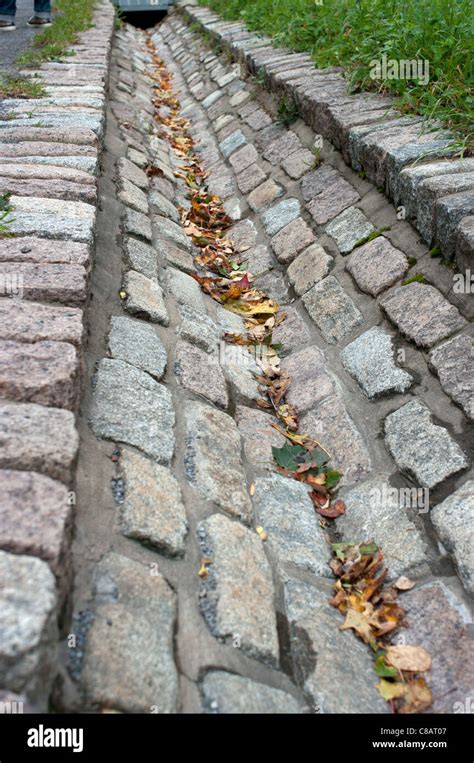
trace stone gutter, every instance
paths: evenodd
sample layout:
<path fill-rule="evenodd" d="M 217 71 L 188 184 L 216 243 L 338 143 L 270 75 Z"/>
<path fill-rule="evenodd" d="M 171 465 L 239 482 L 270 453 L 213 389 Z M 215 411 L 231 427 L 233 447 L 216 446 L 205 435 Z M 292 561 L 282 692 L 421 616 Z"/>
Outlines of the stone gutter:
<path fill-rule="evenodd" d="M 415 116 L 402 116 L 393 106 L 393 99 L 370 93 L 349 94 L 347 82 L 340 68 L 316 69 L 310 55 L 272 46 L 271 38 L 251 32 L 240 22 L 226 22 L 211 10 L 185 0 L 177 0 L 178 9 L 193 23 L 199 25 L 212 41 L 228 53 L 277 97 L 290 99 L 296 104 L 302 118 L 321 136 L 340 150 L 347 164 L 373 182 L 396 206 L 401 219 L 408 219 L 419 232 L 422 240 L 429 247 L 438 246 L 444 258 L 455 262 L 460 271 L 464 271 L 471 265 L 474 248 L 474 158 L 455 159 L 454 136 L 436 124 Z"/>
<path fill-rule="evenodd" d="M 57 646 L 72 574 L 70 551 L 75 502 L 74 483 L 79 439 L 76 426 L 85 338 L 85 308 L 94 247 L 98 192 L 98 173 L 103 139 L 110 49 L 114 25 L 113 4 L 101 0 L 95 11 L 92 28 L 82 33 L 64 61 L 44 63 L 38 70 L 19 73 L 43 84 L 45 95 L 37 99 L 4 99 L 0 104 L 0 194 L 11 194 L 10 237 L 0 239 L 0 580 L 5 581 L 0 610 L 0 692 L 4 701 L 9 692 L 25 695 L 40 709 L 45 709 L 58 666 Z"/>

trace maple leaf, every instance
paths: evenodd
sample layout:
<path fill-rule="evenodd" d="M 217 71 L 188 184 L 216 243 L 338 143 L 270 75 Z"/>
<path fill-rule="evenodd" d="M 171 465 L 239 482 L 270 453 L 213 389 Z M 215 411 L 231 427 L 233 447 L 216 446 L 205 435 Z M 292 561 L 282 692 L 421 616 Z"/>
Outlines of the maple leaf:
<path fill-rule="evenodd" d="M 375 640 L 371 626 L 364 614 L 353 609 L 349 609 L 344 622 L 340 627 L 341 630 L 354 629 L 363 641 L 374 648 L 375 646 Z"/>

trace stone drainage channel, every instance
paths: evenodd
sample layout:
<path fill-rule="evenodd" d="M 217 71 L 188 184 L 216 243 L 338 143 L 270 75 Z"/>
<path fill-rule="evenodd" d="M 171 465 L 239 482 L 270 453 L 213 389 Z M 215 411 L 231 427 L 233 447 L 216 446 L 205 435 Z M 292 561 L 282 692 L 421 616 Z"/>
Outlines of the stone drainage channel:
<path fill-rule="evenodd" d="M 455 307 L 434 284 L 403 284 L 413 255 L 427 254 L 410 225 L 397 220 L 395 209 L 367 182 L 347 168 L 339 154 L 325 145 L 320 166 L 315 168 L 314 132 L 300 120 L 288 130 L 276 119 L 273 99 L 224 57 L 215 54 L 175 12 L 148 34 L 126 25 L 114 35 L 94 263 L 91 284 L 76 490 L 76 523 L 73 547 L 74 589 L 64 613 L 60 664 L 50 699 L 56 709 L 77 712 L 335 712 L 389 712 L 378 692 L 371 653 L 352 633 L 340 631 L 341 615 L 328 604 L 333 584 L 327 528 L 314 511 L 305 486 L 275 473 L 271 448 L 285 441 L 271 426 L 272 417 L 257 407 L 258 387 L 251 369 L 222 349 L 224 332 L 243 332 L 243 321 L 204 295 L 191 274 L 196 272 L 191 241 L 182 229 L 178 208 L 188 206 L 187 185 L 176 174 L 181 161 L 154 121 L 151 43 L 172 76 L 172 85 L 206 171 L 209 191 L 223 198 L 226 212 L 236 222 L 225 235 L 243 251 L 257 284 L 282 305 L 287 317 L 273 335 L 284 347 L 283 365 L 292 377 L 289 398 L 301 415 L 301 428 L 323 443 L 344 475 L 341 492 L 348 510 L 337 522 L 337 535 L 343 541 L 374 539 L 383 549 L 392 580 L 404 573 L 417 582 L 402 598 L 408 625 L 400 631 L 404 643 L 425 645 L 434 660 L 428 681 L 434 696 L 432 711 L 449 713 L 473 691 L 473 673 L 466 655 L 473 648 L 469 598 L 474 590 L 469 518 L 473 512 L 467 425 L 473 414 L 472 392 L 462 370 L 471 341 L 463 300 Z M 381 227 L 390 229 L 363 245 L 359 241 Z M 209 560 L 206 575 L 198 576 L 203 558 Z M 269 537 L 263 542 L 255 526 L 262 526 Z"/>

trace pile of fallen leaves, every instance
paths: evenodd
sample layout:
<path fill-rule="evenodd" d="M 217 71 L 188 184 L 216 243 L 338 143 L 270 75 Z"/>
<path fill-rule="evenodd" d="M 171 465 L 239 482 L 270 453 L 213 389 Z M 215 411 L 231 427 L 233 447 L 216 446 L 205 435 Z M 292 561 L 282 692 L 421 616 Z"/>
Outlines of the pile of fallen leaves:
<path fill-rule="evenodd" d="M 432 701 L 432 694 L 422 674 L 431 669 L 431 657 L 423 647 L 406 645 L 387 645 L 387 636 L 391 637 L 396 629 L 404 625 L 405 612 L 398 602 L 399 593 L 412 588 L 415 584 L 406 577 L 401 577 L 391 585 L 384 585 L 388 571 L 383 566 L 383 553 L 373 541 L 362 543 L 332 543 L 334 557 L 329 565 L 337 579 L 334 596 L 329 602 L 346 617 L 341 630 L 351 629 L 374 651 L 375 671 L 380 678 L 377 688 L 384 699 L 390 703 L 392 712 L 403 713 L 418 713 L 428 708 Z"/>
<path fill-rule="evenodd" d="M 206 176 L 194 147 L 194 142 L 188 131 L 189 123 L 180 116 L 179 102 L 172 93 L 170 76 L 149 40 L 149 48 L 154 60 L 154 66 L 156 119 L 163 135 L 183 162 L 174 175 L 183 179 L 188 186 L 189 208 L 181 210 L 181 220 L 185 231 L 199 251 L 194 261 L 205 271 L 205 275 L 192 275 L 204 291 L 224 307 L 244 319 L 245 333 L 226 333 L 225 338 L 227 342 L 247 349 L 261 372 L 256 378 L 262 396 L 257 402 L 258 406 L 273 413 L 277 420 L 273 425 L 288 441 L 283 449 L 273 448 L 273 454 L 279 471 L 298 480 L 306 482 L 312 487 L 310 494 L 317 512 L 328 519 L 338 517 L 345 509 L 343 501 L 339 500 L 331 504 L 331 492 L 336 486 L 341 474 L 328 468 L 329 456 L 322 446 L 307 435 L 298 433 L 298 417 L 295 407 L 287 403 L 285 398 L 291 381 L 287 373 L 280 368 L 280 345 L 272 340 L 273 332 L 286 318 L 279 305 L 264 292 L 253 285 L 255 278 L 245 265 L 245 252 L 249 247 L 237 247 L 224 236 L 233 223 L 224 210 L 222 201 L 218 196 L 207 193 Z"/>
<path fill-rule="evenodd" d="M 342 475 L 330 467 L 330 455 L 322 445 L 306 434 L 300 434 L 297 410 L 285 400 L 292 379 L 280 367 L 279 345 L 273 342 L 273 332 L 286 317 L 277 304 L 263 291 L 252 286 L 255 279 L 245 265 L 245 246 L 238 249 L 224 235 L 234 222 L 226 215 L 221 198 L 209 193 L 206 186 L 206 176 L 194 147 L 187 120 L 181 117 L 179 103 L 172 93 L 171 78 L 149 38 L 148 45 L 156 69 L 150 75 L 155 82 L 156 120 L 163 135 L 183 162 L 175 173 L 188 185 L 189 208 L 181 209 L 181 220 L 185 231 L 200 252 L 194 259 L 206 274 L 193 276 L 207 294 L 224 307 L 244 318 L 245 332 L 241 334 L 229 333 L 224 336 L 227 342 L 246 348 L 260 369 L 257 379 L 263 397 L 257 401 L 258 407 L 271 411 L 277 420 L 271 425 L 287 440 L 283 446 L 271 448 L 278 472 L 308 485 L 315 510 L 324 519 L 334 519 L 345 512 L 345 503 L 340 499 L 332 501 L 332 495 Z M 431 704 L 431 693 L 420 673 L 430 669 L 430 655 L 421 647 L 387 646 L 383 640 L 404 622 L 404 612 L 396 601 L 399 591 L 413 586 L 410 582 L 402 578 L 390 587 L 382 587 L 388 571 L 382 568 L 383 555 L 374 543 L 357 544 L 337 543 L 332 545 L 335 556 L 330 566 L 337 579 L 335 595 L 331 602 L 346 618 L 342 628 L 352 630 L 375 651 L 375 672 L 381 679 L 377 687 L 394 712 L 412 713 L 425 709 Z M 212 560 L 203 559 L 198 575 L 205 577 Z M 160 174 L 159 168 L 149 167 L 148 174 Z M 263 540 L 267 538 L 263 528 L 256 528 Z"/>

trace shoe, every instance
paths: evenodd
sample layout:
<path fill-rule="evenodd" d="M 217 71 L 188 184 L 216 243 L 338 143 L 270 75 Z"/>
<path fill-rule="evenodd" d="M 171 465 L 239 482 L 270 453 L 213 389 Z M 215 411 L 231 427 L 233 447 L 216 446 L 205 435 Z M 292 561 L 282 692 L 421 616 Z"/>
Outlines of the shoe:
<path fill-rule="evenodd" d="M 31 27 L 48 27 L 52 25 L 51 19 L 33 16 L 28 20 L 27 25 Z"/>
<path fill-rule="evenodd" d="M 16 30 L 16 26 L 14 22 L 4 21 L 5 20 L 0 20 L 0 32 L 14 31 Z"/>

